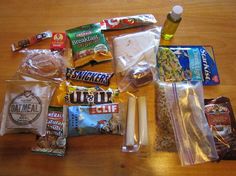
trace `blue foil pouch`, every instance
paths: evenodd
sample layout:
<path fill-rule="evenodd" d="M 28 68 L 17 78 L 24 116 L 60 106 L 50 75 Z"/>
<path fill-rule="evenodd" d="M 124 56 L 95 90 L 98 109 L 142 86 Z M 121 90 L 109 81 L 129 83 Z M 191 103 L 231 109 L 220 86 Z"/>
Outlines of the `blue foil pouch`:
<path fill-rule="evenodd" d="M 214 52 L 212 46 L 161 46 L 159 48 L 157 60 L 158 76 L 161 81 L 174 82 L 182 81 L 186 80 L 193 81 L 202 81 L 204 85 L 216 85 L 220 83 L 219 75 L 218 72 L 214 56 Z"/>
<path fill-rule="evenodd" d="M 90 106 L 69 106 L 67 111 L 68 115 L 68 136 L 77 136 L 93 134 L 118 134 L 122 135 L 123 133 L 123 123 L 124 123 L 122 118 L 125 117 L 121 114 L 123 113 L 122 108 L 119 103 L 108 103 L 110 104 L 105 104 Z"/>

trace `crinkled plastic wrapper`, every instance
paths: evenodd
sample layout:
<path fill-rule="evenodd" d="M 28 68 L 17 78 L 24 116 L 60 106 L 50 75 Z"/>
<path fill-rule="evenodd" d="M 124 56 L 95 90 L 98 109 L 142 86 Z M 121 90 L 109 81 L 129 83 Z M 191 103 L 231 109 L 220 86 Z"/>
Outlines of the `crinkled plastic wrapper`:
<path fill-rule="evenodd" d="M 118 76 L 119 74 L 121 78 L 118 82 L 118 86 L 121 91 L 125 91 L 131 87 L 135 89 L 139 87 L 143 86 L 155 80 L 155 75 L 156 57 L 159 44 L 160 38 L 161 27 L 156 27 L 145 31 L 119 36 L 114 38 L 113 43 L 115 63 L 115 71 Z"/>
<path fill-rule="evenodd" d="M 6 80 L 6 91 L 4 105 L 2 113 L 2 118 L 1 125 L 0 134 L 3 135 L 7 133 L 14 133 L 31 132 L 37 134 L 41 136 L 45 135 L 46 131 L 46 123 L 48 111 L 48 107 L 54 90 L 54 86 L 50 82 L 42 81 L 34 81 L 12 80 Z"/>
<path fill-rule="evenodd" d="M 213 161 L 218 159 L 218 155 L 215 146 L 213 137 L 210 129 L 207 122 L 204 112 L 204 104 L 202 82 L 184 82 L 172 83 L 158 82 L 164 89 L 172 124 L 174 131 L 177 148 L 182 165 L 190 165 L 202 163 L 209 161 Z"/>
<path fill-rule="evenodd" d="M 54 107 L 50 106 L 48 111 L 48 115 L 46 131 L 46 136 L 37 136 L 36 144 L 32 149 L 33 152 L 45 154 L 50 155 L 60 156 L 64 156 L 65 155 L 66 147 L 66 118 L 63 114 L 63 107 Z"/>
<path fill-rule="evenodd" d="M 217 97 L 219 98 L 211 99 L 205 99 L 205 113 L 214 138 L 217 151 L 220 158 L 218 159 L 229 160 L 235 160 L 236 158 L 236 125 L 235 118 L 232 107 L 230 101 L 230 99 L 226 97 Z"/>
<path fill-rule="evenodd" d="M 17 71 L 18 74 L 25 76 L 33 77 L 33 78 L 41 80 L 47 80 L 59 82 L 65 80 L 65 70 L 66 66 L 65 59 L 57 52 L 52 52 L 49 50 L 44 50 L 36 49 L 34 50 L 22 50 L 21 52 L 26 54 L 26 55 Z"/>
<path fill-rule="evenodd" d="M 124 131 L 124 110 L 121 103 L 108 103 L 110 104 L 105 104 L 90 106 L 69 106 L 67 111 L 68 115 L 68 136 L 76 136 L 98 134 L 114 134 L 123 135 Z"/>

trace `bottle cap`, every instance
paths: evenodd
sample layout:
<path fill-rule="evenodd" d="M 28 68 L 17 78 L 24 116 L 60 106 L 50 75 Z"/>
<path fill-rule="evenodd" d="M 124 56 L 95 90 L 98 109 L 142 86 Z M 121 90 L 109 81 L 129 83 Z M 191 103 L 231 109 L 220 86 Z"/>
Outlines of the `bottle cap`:
<path fill-rule="evenodd" d="M 171 17 L 172 17 L 174 21 L 176 21 L 180 19 L 183 12 L 183 7 L 179 5 L 177 5 L 172 8 Z"/>

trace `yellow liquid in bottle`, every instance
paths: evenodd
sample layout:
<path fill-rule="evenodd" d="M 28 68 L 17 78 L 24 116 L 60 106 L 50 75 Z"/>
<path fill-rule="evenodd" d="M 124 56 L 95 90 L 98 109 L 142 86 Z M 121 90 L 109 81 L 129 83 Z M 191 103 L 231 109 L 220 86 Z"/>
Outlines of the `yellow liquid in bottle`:
<path fill-rule="evenodd" d="M 176 31 L 181 20 L 181 17 L 179 20 L 175 21 L 172 19 L 170 14 L 168 14 L 167 18 L 164 24 L 162 31 L 162 38 L 165 40 L 171 40 L 169 39 L 173 38 L 174 35 Z"/>

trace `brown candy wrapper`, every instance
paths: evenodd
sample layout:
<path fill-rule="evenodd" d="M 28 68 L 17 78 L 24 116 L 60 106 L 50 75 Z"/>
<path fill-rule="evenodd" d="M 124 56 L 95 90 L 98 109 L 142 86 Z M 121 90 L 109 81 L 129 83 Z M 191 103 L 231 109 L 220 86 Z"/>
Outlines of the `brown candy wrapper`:
<path fill-rule="evenodd" d="M 41 136 L 45 135 L 46 131 L 46 119 L 48 112 L 48 107 L 52 94 L 54 90 L 54 86 L 50 82 L 42 81 L 35 81 L 13 80 L 6 80 L 6 90 L 5 99 L 2 116 L 1 123 L 0 135 L 3 135 L 7 133 L 14 133 L 31 132 L 37 134 Z"/>
<path fill-rule="evenodd" d="M 37 136 L 36 142 L 36 146 L 32 147 L 32 151 L 34 152 L 41 153 L 49 155 L 62 156 L 64 156 L 66 149 L 66 129 L 65 131 L 66 120 L 63 114 L 63 107 L 54 107 L 50 106 L 48 110 L 48 115 L 46 132 L 46 136 Z"/>
<path fill-rule="evenodd" d="M 212 131 L 214 138 L 217 151 L 218 155 L 219 155 L 220 159 L 229 160 L 235 160 L 236 158 L 236 126 L 235 119 L 232 107 L 229 98 L 225 97 L 219 97 L 215 99 L 205 99 L 205 112 L 208 123 Z"/>

